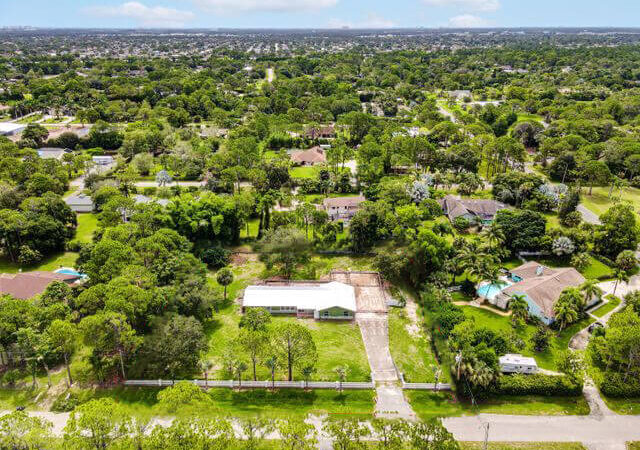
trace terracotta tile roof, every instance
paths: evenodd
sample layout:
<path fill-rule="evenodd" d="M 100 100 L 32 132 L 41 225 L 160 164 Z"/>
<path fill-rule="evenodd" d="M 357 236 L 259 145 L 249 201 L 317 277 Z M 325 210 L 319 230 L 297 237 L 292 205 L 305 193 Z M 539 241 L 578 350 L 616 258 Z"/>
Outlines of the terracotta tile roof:
<path fill-rule="evenodd" d="M 80 277 L 75 275 L 47 272 L 36 271 L 30 272 L 12 274 L 0 273 L 0 294 L 7 294 L 19 299 L 29 299 L 43 292 L 50 283 L 54 281 L 62 281 L 70 283 L 79 279 Z"/>

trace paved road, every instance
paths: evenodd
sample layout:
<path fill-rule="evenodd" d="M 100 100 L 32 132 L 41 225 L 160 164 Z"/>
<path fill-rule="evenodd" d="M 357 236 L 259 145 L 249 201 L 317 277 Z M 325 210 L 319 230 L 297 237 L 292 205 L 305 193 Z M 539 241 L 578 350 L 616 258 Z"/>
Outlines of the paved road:
<path fill-rule="evenodd" d="M 581 213 L 584 222 L 596 225 L 601 225 L 599 218 L 595 213 L 590 210 L 585 206 L 583 204 L 579 204 L 577 208 L 577 211 Z"/>
<path fill-rule="evenodd" d="M 489 424 L 489 441 L 526 442 L 582 442 L 595 449 L 624 449 L 624 442 L 640 440 L 640 416 L 598 416 L 594 415 L 586 416 L 521 416 L 480 414 L 476 416 L 443 419 L 443 423 L 456 439 L 464 441 L 482 441 L 484 437 L 486 424 Z"/>

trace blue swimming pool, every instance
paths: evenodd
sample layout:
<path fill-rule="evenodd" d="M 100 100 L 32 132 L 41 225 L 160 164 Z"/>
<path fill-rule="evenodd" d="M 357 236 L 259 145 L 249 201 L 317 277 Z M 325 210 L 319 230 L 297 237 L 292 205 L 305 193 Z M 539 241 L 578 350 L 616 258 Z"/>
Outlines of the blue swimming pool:
<path fill-rule="evenodd" d="M 504 283 L 485 283 L 478 287 L 477 292 L 478 296 L 489 300 L 493 300 L 501 291 L 510 284 Z"/>
<path fill-rule="evenodd" d="M 86 275 L 79 272 L 71 268 L 62 268 L 57 270 L 56 269 L 55 273 L 70 275 L 81 277 L 86 277 Z"/>

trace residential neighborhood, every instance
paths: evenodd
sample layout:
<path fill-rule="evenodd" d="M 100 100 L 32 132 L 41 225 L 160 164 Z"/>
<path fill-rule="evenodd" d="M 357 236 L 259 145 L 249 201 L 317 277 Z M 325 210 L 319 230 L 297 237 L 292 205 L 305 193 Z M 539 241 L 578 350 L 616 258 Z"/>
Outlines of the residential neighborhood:
<path fill-rule="evenodd" d="M 514 2 L 428 2 L 360 5 L 356 2 L 272 3 L 70 1 L 62 4 L 30 0 L 4 5 L 0 25 L 0 449 L 193 450 L 635 450 L 640 446 L 640 32 L 625 25 L 640 13 L 628 0 L 613 0 L 605 14 L 589 2 L 537 6 L 527 11 Z M 575 28 L 550 28 L 541 17 L 577 24 Z"/>

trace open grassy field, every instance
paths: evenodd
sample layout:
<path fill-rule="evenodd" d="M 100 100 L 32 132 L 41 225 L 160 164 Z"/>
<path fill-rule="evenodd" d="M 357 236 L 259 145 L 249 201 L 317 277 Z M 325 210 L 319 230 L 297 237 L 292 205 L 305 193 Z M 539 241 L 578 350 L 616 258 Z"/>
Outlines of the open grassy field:
<path fill-rule="evenodd" d="M 262 390 L 247 390 L 241 391 L 226 389 L 209 389 L 207 401 L 193 405 L 186 405 L 171 413 L 165 412 L 158 403 L 157 396 L 161 389 L 147 388 L 128 388 L 121 387 L 109 389 L 91 389 L 75 391 L 82 403 L 94 398 L 110 397 L 124 407 L 127 412 L 137 418 L 146 419 L 165 416 L 180 417 L 192 417 L 196 416 L 234 418 L 265 417 L 286 419 L 291 418 L 301 419 L 311 415 L 328 415 L 338 417 L 351 417 L 370 418 L 373 412 L 374 391 L 346 391 L 342 394 L 333 390 L 320 390 L 306 391 L 293 389 L 276 391 Z"/>
<path fill-rule="evenodd" d="M 348 367 L 347 381 L 366 381 L 370 379 L 370 370 L 359 328 L 355 322 L 339 322 L 317 321 L 310 319 L 298 319 L 291 317 L 273 317 L 272 325 L 289 322 L 294 322 L 305 325 L 310 331 L 317 348 L 318 360 L 312 380 L 333 381 L 338 380 L 334 369 L 339 366 Z M 215 320 L 205 328 L 209 338 L 210 348 L 207 356 L 215 365 L 213 378 L 222 379 L 231 378 L 223 366 L 223 354 L 237 334 L 240 317 L 239 308 L 236 304 L 226 308 L 215 315 Z M 265 366 L 261 365 L 257 369 L 258 380 L 270 380 L 270 372 Z M 286 368 L 282 367 L 276 374 L 276 378 L 280 380 L 286 380 Z M 250 369 L 243 375 L 247 379 L 251 379 L 252 374 Z M 302 379 L 299 374 L 294 374 L 294 378 L 298 380 Z"/>
<path fill-rule="evenodd" d="M 411 323 L 404 310 L 395 308 L 391 310 L 389 314 L 389 332 L 390 350 L 394 361 L 399 370 L 404 374 L 405 381 L 410 382 L 434 382 L 434 373 L 432 369 L 437 363 L 430 350 L 430 346 L 426 339 L 422 336 L 409 332 L 408 327 Z M 440 381 L 444 381 L 444 374 L 440 377 Z"/>
<path fill-rule="evenodd" d="M 609 187 L 593 187 L 592 195 L 588 195 L 589 189 L 586 187 L 582 189 L 582 202 L 586 207 L 599 216 L 608 210 L 611 206 L 615 205 L 614 200 L 619 198 L 622 201 L 631 203 L 637 214 L 640 213 L 640 189 L 630 187 L 626 187 L 621 190 L 615 189 L 610 199 L 609 196 Z"/>
<path fill-rule="evenodd" d="M 524 415 L 585 415 L 589 413 L 589 408 L 585 398 L 563 397 L 517 396 L 500 396 L 481 402 L 475 407 L 468 402 L 461 402 L 451 393 L 438 393 L 426 391 L 407 391 L 405 394 L 413 409 L 421 420 L 427 420 L 438 417 L 446 417 L 468 415 L 480 413 Z"/>

